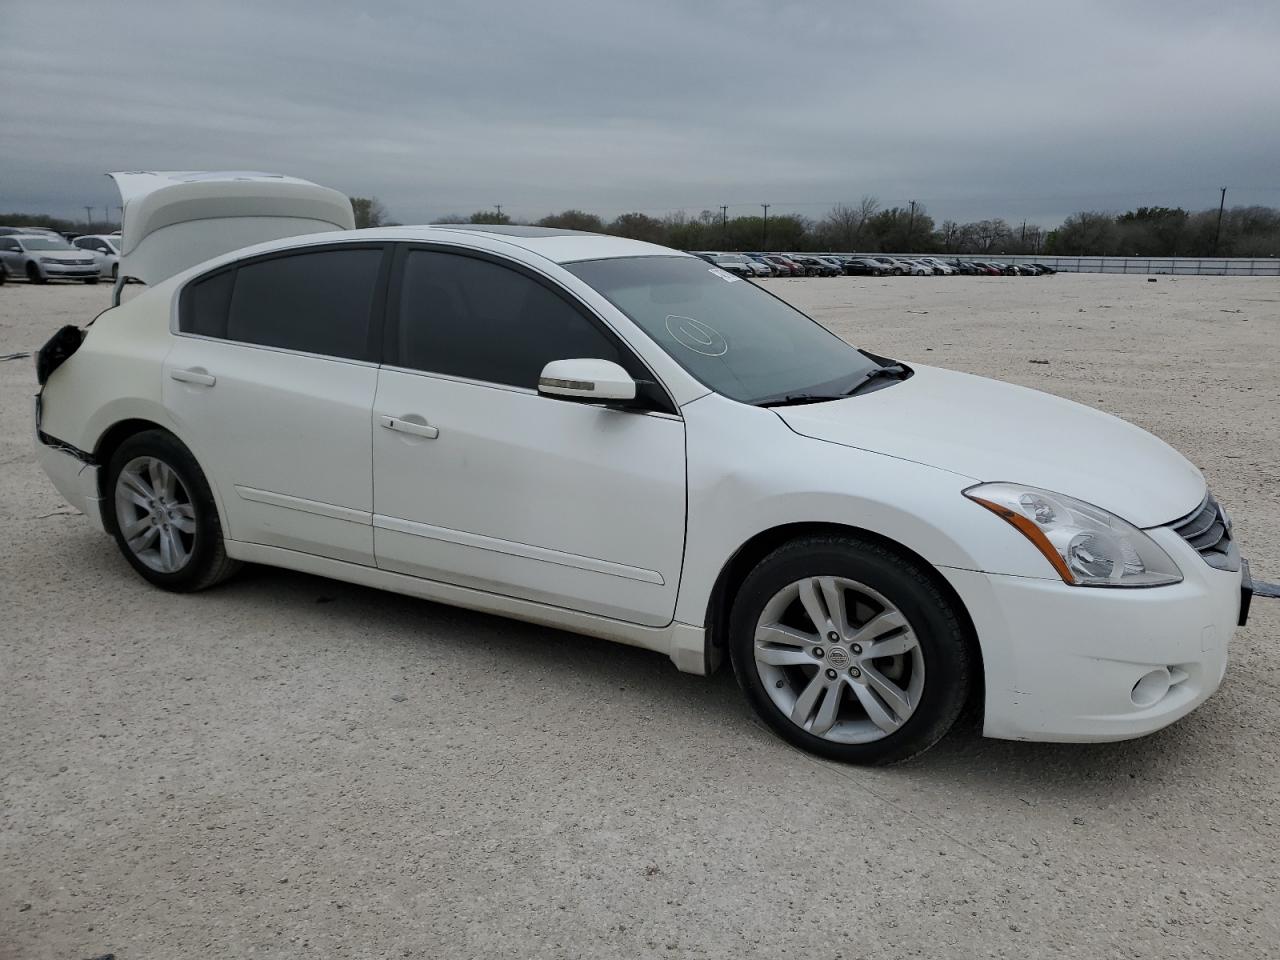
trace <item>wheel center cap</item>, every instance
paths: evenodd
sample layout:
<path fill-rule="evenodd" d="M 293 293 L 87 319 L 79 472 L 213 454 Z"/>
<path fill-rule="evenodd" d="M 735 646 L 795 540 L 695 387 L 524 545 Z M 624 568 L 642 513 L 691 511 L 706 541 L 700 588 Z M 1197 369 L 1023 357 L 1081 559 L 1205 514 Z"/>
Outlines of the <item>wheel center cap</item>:
<path fill-rule="evenodd" d="M 851 658 L 848 651 L 840 647 L 831 647 L 827 653 L 827 661 L 833 668 L 842 669 L 848 666 L 851 662 Z"/>

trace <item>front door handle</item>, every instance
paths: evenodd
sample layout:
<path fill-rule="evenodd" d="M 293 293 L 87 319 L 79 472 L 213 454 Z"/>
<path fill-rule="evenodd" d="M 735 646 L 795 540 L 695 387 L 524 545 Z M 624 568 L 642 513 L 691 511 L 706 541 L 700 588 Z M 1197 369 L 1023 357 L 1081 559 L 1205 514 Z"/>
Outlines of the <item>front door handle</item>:
<path fill-rule="evenodd" d="M 192 384 L 211 387 L 216 384 L 216 377 L 200 369 L 172 369 L 169 376 L 176 381 Z"/>
<path fill-rule="evenodd" d="M 427 439 L 437 439 L 440 430 L 434 426 L 424 423 L 419 423 L 399 418 L 383 415 L 379 419 L 380 425 L 388 429 Z"/>

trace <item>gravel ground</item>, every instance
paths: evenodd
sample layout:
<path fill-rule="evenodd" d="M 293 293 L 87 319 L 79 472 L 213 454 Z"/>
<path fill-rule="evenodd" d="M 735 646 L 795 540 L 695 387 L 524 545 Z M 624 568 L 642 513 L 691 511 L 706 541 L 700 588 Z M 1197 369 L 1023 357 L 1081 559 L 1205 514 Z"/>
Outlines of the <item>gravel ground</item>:
<path fill-rule="evenodd" d="M 962 731 L 910 765 L 865 771 L 815 760 L 784 745 L 753 721 L 727 672 L 709 680 L 682 675 L 658 655 L 302 575 L 256 568 L 208 594 L 180 598 L 150 588 L 57 495 L 36 467 L 29 447 L 32 364 L 0 362 L 0 766 L 0 958 L 322 957 L 1274 957 L 1280 933 L 1279 601 L 1257 600 L 1220 693 L 1182 723 L 1142 741 L 1093 747 L 992 742 Z M 768 284 L 855 342 L 879 353 L 995 376 L 1098 405 L 1154 431 L 1194 458 L 1233 513 L 1256 576 L 1280 580 L 1280 279 L 1063 277 L 780 280 Z M 107 287 L 0 286 L 0 353 L 33 350 L 62 322 L 84 322 L 108 302 Z"/>

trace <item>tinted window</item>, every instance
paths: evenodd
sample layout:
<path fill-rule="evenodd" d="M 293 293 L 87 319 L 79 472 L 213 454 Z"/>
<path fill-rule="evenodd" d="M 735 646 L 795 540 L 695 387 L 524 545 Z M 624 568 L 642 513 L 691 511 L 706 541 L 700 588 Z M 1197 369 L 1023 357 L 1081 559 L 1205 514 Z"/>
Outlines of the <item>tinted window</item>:
<path fill-rule="evenodd" d="M 351 359 L 378 359 L 370 347 L 370 323 L 382 254 L 381 248 L 318 251 L 284 256 L 233 267 L 192 283 L 184 290 L 179 321 L 182 332 Z"/>
<path fill-rule="evenodd" d="M 210 337 L 225 338 L 229 305 L 235 277 L 235 270 L 227 270 L 189 285 L 184 292 L 180 320 L 180 329 L 184 332 Z"/>
<path fill-rule="evenodd" d="M 780 299 L 747 282 L 691 257 L 648 256 L 577 262 L 566 267 L 618 307 L 691 374 L 715 391 L 742 402 L 755 403 L 800 393 L 842 391 L 853 387 L 876 363 Z"/>
<path fill-rule="evenodd" d="M 483 381 L 535 389 L 543 366 L 556 359 L 595 358 L 618 362 L 640 379 L 649 375 L 636 373 L 634 360 L 618 344 L 557 293 L 519 272 L 485 260 L 431 251 L 411 250 L 406 253 L 394 349 L 400 366 Z"/>

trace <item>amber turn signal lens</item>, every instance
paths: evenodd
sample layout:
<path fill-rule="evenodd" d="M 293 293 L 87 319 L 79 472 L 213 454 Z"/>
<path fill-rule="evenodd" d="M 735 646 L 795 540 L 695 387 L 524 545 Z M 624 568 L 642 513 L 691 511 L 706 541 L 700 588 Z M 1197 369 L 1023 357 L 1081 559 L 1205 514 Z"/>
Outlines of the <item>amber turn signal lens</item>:
<path fill-rule="evenodd" d="M 1057 550 L 1050 542 L 1045 535 L 1031 519 L 1000 504 L 975 496 L 970 496 L 970 499 L 991 511 L 1006 521 L 1018 530 L 1041 552 L 1067 584 L 1075 584 L 1075 578 Z"/>

